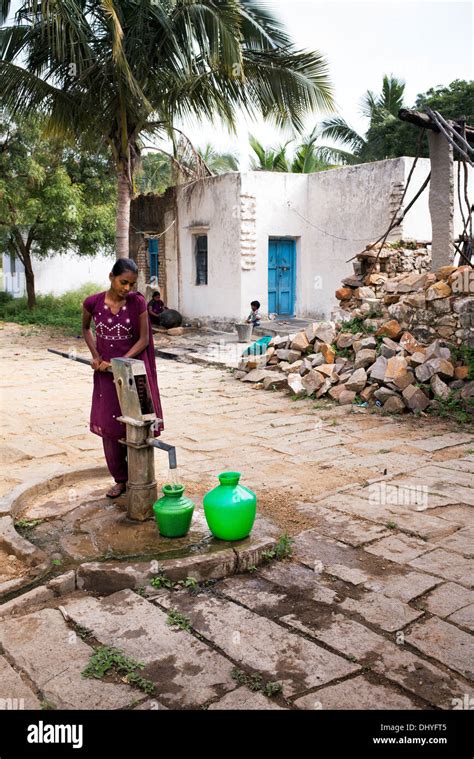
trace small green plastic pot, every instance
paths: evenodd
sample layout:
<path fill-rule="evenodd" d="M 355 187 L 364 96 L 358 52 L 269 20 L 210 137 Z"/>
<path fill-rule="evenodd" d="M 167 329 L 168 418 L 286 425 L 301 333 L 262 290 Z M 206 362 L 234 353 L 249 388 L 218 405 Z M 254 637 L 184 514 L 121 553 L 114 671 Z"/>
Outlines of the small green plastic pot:
<path fill-rule="evenodd" d="M 153 506 L 153 510 L 159 531 L 162 536 L 172 538 L 183 537 L 189 532 L 194 509 L 194 503 L 190 499 L 183 495 L 185 488 L 183 485 L 170 485 L 166 484 L 162 488 L 164 496 L 158 499 Z"/>
<path fill-rule="evenodd" d="M 206 494 L 203 500 L 204 512 L 208 526 L 212 534 L 217 538 L 228 541 L 241 540 L 250 534 L 255 520 L 257 501 L 255 493 L 248 488 L 239 484 L 241 474 L 237 472 L 224 472 L 218 475 L 220 484 Z"/>

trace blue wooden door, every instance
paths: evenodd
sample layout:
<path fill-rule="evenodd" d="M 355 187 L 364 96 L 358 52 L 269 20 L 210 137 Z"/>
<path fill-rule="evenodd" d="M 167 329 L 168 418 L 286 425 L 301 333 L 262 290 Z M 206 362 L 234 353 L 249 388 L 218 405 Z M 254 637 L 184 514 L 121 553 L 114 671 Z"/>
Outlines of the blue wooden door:
<path fill-rule="evenodd" d="M 150 282 L 154 282 L 154 286 L 157 287 L 158 285 L 158 271 L 159 267 L 158 260 L 158 239 L 153 239 L 149 238 L 148 241 L 149 263 L 150 275 Z"/>
<path fill-rule="evenodd" d="M 293 316 L 295 299 L 295 263 L 296 259 L 295 250 L 295 241 L 290 239 L 270 239 L 269 244 L 268 271 L 268 307 L 269 313 L 275 313 L 279 315 L 288 315 Z"/>

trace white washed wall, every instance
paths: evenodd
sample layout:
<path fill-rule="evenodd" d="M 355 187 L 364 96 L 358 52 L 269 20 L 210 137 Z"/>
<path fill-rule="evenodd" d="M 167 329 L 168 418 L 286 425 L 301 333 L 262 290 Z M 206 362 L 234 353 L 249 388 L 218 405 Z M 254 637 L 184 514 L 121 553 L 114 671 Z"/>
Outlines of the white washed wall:
<path fill-rule="evenodd" d="M 115 255 L 98 254 L 92 257 L 69 254 L 57 255 L 42 259 L 33 259 L 33 268 L 35 276 L 35 288 L 36 294 L 52 294 L 57 296 L 69 291 L 77 289 L 87 283 L 93 283 L 104 289 L 108 287 L 108 276 L 115 261 Z M 17 259 L 15 262 L 17 275 L 11 275 L 10 266 L 10 255 L 3 254 L 4 289 L 12 293 L 16 297 L 20 297 L 26 294 L 26 289 L 23 264 Z"/>
<path fill-rule="evenodd" d="M 373 163 L 349 166 L 308 175 L 267 172 L 232 173 L 208 179 L 178 192 L 178 226 L 180 250 L 180 297 L 178 301 L 178 266 L 174 228 L 166 236 L 167 277 L 169 306 L 178 308 L 189 318 L 233 320 L 246 317 L 250 310 L 250 301 L 260 300 L 262 314 L 268 313 L 268 245 L 270 237 L 288 237 L 296 240 L 296 292 L 295 315 L 303 317 L 328 317 L 337 302 L 334 295 L 343 277 L 353 274 L 351 258 L 364 249 L 366 245 L 384 234 L 398 205 L 413 159 L 397 158 Z M 388 239 L 412 238 L 432 240 L 427 190 L 408 214 L 403 224 L 392 232 Z M 194 285 L 193 231 L 208 230 L 208 286 Z M 429 159 L 419 159 L 404 204 L 409 202 L 429 172 Z M 455 209 L 455 235 L 460 231 L 460 213 Z M 469 194 L 472 198 L 473 178 L 471 170 Z"/>
<path fill-rule="evenodd" d="M 166 239 L 166 251 L 168 306 L 178 308 L 186 317 L 209 319 L 240 319 L 240 296 L 241 280 L 239 242 L 240 174 L 230 173 L 218 177 L 214 177 L 179 190 L 178 201 L 179 265 L 177 260 L 176 247 L 169 235 Z M 199 230 L 208 236 L 208 285 L 195 285 L 194 236 Z M 178 275 L 180 295 L 178 299 Z"/>

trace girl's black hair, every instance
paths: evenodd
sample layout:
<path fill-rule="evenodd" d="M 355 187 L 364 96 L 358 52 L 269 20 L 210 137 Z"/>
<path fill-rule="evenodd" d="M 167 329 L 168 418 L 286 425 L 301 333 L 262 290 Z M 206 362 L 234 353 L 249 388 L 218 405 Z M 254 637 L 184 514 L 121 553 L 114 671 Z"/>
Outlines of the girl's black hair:
<path fill-rule="evenodd" d="M 256 306 L 257 309 L 260 308 L 261 303 L 257 300 L 255 300 L 251 302 L 251 306 Z"/>
<path fill-rule="evenodd" d="M 138 268 L 136 263 L 132 259 L 126 258 L 121 258 L 116 261 L 113 267 L 111 272 L 114 277 L 119 276 L 128 270 L 134 274 L 138 274 Z"/>
<path fill-rule="evenodd" d="M 160 292 L 158 291 L 154 291 L 152 295 L 152 299 L 153 298 L 157 295 L 160 296 Z"/>

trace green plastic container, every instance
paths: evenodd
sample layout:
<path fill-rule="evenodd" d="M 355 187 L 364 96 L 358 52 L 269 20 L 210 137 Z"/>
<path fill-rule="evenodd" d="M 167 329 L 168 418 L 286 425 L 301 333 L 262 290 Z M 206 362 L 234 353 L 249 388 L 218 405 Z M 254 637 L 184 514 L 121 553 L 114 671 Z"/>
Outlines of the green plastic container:
<path fill-rule="evenodd" d="M 153 506 L 153 510 L 159 531 L 162 536 L 172 538 L 182 537 L 186 535 L 190 528 L 194 507 L 194 503 L 190 499 L 183 495 L 185 488 L 183 485 L 171 485 L 167 484 L 162 487 L 164 496 L 158 499 Z"/>
<path fill-rule="evenodd" d="M 210 530 L 215 537 L 224 540 L 231 541 L 243 539 L 250 534 L 255 520 L 257 500 L 255 493 L 248 488 L 239 484 L 241 474 L 237 472 L 224 472 L 218 475 L 220 485 L 211 490 L 204 496 L 203 503 L 205 516 Z"/>

